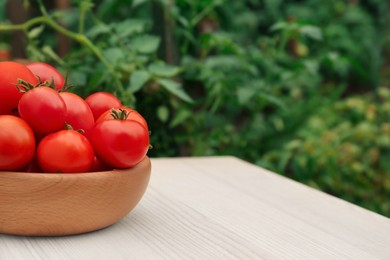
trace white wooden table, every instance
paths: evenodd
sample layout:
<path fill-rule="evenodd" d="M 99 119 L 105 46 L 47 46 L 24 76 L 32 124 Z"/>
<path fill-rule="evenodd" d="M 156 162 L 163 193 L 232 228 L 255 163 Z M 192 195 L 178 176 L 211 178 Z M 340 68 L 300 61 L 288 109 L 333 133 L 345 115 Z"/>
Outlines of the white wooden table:
<path fill-rule="evenodd" d="M 82 235 L 63 237 L 24 237 L 0 235 L 0 260 L 57 259 L 114 259 L 300 259 L 390 259 L 390 219 L 325 194 L 255 166 L 233 157 L 205 157 L 199 158 L 152 159 L 152 177 L 147 192 L 136 208 L 120 222 L 103 230 Z"/>

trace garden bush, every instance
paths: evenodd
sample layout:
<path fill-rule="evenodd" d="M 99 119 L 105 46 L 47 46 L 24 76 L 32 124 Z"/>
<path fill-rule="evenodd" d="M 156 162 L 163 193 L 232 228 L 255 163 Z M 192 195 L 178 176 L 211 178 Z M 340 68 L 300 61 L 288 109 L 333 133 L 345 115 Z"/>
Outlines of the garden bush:
<path fill-rule="evenodd" d="M 389 171 L 384 158 L 389 155 L 386 136 L 388 118 L 388 87 L 378 88 L 381 82 L 387 82 L 380 75 L 384 62 L 382 54 L 388 34 L 387 2 L 379 0 L 356 1 L 338 0 L 286 0 L 282 1 L 254 0 L 237 1 L 209 0 L 192 1 L 188 0 L 135 0 L 131 1 L 109 0 L 94 1 L 76 0 L 69 10 L 40 9 L 34 0 L 30 2 L 35 16 L 44 16 L 43 20 L 25 23 L 23 28 L 4 23 L 0 24 L 0 33 L 21 29 L 27 32 L 27 55 L 29 59 L 50 62 L 69 74 L 69 81 L 75 85 L 74 90 L 83 96 L 98 90 L 114 92 L 125 104 L 135 107 L 147 118 L 152 132 L 151 139 L 154 148 L 150 152 L 150 156 L 175 156 L 234 155 L 386 215 L 390 215 L 389 205 L 386 199 L 389 193 Z M 64 56 L 57 55 L 54 33 L 60 31 L 53 23 L 66 27 L 65 35 L 72 40 L 70 52 Z M 8 34 L 1 33 L 0 39 L 6 44 Z M 359 136 L 359 131 L 366 133 Z"/>
<path fill-rule="evenodd" d="M 318 110 L 315 114 L 310 116 L 290 140 L 277 149 L 269 151 L 264 155 L 261 160 L 271 166 L 273 170 L 283 173 L 292 178 L 329 193 L 386 215 L 390 216 L 390 176 L 389 172 L 390 166 L 390 90 L 386 88 L 378 88 L 378 95 L 368 95 L 352 96 L 335 102 Z"/>

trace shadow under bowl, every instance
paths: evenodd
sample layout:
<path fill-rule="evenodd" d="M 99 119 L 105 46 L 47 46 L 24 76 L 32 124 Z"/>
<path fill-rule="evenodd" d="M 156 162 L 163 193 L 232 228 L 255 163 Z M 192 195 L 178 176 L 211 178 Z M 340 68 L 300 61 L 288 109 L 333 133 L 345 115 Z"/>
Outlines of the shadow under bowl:
<path fill-rule="evenodd" d="M 57 174 L 10 172 L 0 172 L 0 233 L 7 234 L 31 236 L 57 236 L 78 234 L 98 230 L 114 224 L 130 212 L 137 204 L 145 192 L 150 179 L 151 163 L 149 158 L 145 156 L 145 159 L 135 166 L 129 169 L 73 174 Z"/>

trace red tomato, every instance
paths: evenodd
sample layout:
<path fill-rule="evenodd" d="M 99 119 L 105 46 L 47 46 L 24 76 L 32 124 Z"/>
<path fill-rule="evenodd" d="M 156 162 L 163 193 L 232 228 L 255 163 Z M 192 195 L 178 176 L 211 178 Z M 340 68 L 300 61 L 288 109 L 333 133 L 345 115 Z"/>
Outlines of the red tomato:
<path fill-rule="evenodd" d="M 90 171 L 93 172 L 105 171 L 112 170 L 112 168 L 107 165 L 103 163 L 95 156 L 94 159 L 93 165 Z"/>
<path fill-rule="evenodd" d="M 12 57 L 11 56 L 8 50 L 4 49 L 0 49 L 0 60 L 8 60 Z"/>
<path fill-rule="evenodd" d="M 73 129 L 78 130 L 82 129 L 84 132 L 86 137 L 89 138 L 91 130 L 94 126 L 95 122 L 93 114 L 90 108 L 86 102 L 82 98 L 77 95 L 73 93 L 67 92 L 59 92 L 60 95 L 66 104 L 67 110 L 65 118 L 65 122 L 70 125 L 71 125 Z"/>
<path fill-rule="evenodd" d="M 20 115 L 32 128 L 36 133 L 42 134 L 46 134 L 63 129 L 64 129 L 65 117 L 67 109 L 65 103 L 59 93 L 53 89 L 49 87 L 35 87 L 35 88 L 28 90 L 22 97 L 19 102 L 18 106 Z"/>
<path fill-rule="evenodd" d="M 39 77 L 43 83 L 46 82 L 52 83 L 50 82 L 54 81 L 55 87 L 57 90 L 61 90 L 63 87 L 65 83 L 65 81 L 63 77 L 57 69 L 50 65 L 42 62 L 34 62 L 26 65 L 29 70 L 35 75 Z"/>
<path fill-rule="evenodd" d="M 4 170 L 13 171 L 20 170 L 29 164 L 32 159 L 34 155 L 35 149 L 35 141 L 34 134 L 32 130 L 28 124 L 22 119 L 15 116 L 7 115 L 0 115 L 0 171 L 6 171 Z"/>
<path fill-rule="evenodd" d="M 39 166 L 38 163 L 37 158 L 35 155 L 32 160 L 28 166 L 26 167 L 25 172 L 34 173 L 38 173 L 42 172 L 42 171 Z"/>
<path fill-rule="evenodd" d="M 128 168 L 133 166 L 140 162 L 145 157 L 149 147 L 149 134 L 146 128 L 138 122 L 133 120 L 107 120 L 96 124 L 91 137 L 91 142 L 96 154 L 97 158 L 103 162 L 114 168 Z"/>
<path fill-rule="evenodd" d="M 120 100 L 113 95 L 107 92 L 97 92 L 93 94 L 92 94 L 85 99 L 92 111 L 94 116 L 94 119 L 97 120 L 101 114 L 112 108 L 122 106 Z"/>
<path fill-rule="evenodd" d="M 38 82 L 36 78 L 32 73 L 26 66 L 19 63 L 9 61 L 0 62 L 0 115 L 5 114 L 13 115 L 17 115 L 18 103 L 23 94 L 17 88 L 18 78 L 22 79 L 27 82 L 31 83 L 32 85 L 36 85 Z"/>
<path fill-rule="evenodd" d="M 148 126 L 146 121 L 143 116 L 136 111 L 130 108 L 125 106 L 123 106 L 119 107 L 110 109 L 102 114 L 97 120 L 96 123 L 98 123 L 102 121 L 107 120 L 115 119 L 115 114 L 113 114 L 113 109 L 117 112 L 119 112 L 120 109 L 124 110 L 128 112 L 127 116 L 127 120 L 134 120 L 139 122 L 140 123 L 148 130 Z"/>
<path fill-rule="evenodd" d="M 48 135 L 38 144 L 37 151 L 37 157 L 39 166 L 44 172 L 53 173 L 59 172 L 66 173 L 77 173 L 88 172 L 92 167 L 94 159 L 94 154 L 92 146 L 86 137 L 74 130 L 62 130 Z"/>

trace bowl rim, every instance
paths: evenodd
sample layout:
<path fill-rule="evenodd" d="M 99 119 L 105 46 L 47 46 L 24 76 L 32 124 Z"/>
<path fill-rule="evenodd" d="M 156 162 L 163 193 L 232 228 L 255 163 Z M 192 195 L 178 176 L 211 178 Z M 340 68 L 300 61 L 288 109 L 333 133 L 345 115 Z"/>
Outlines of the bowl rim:
<path fill-rule="evenodd" d="M 34 178 L 33 176 L 54 176 L 49 178 L 55 178 L 61 176 L 61 178 L 67 178 L 64 176 L 69 176 L 67 177 L 73 176 L 72 178 L 76 176 L 91 176 L 89 177 L 100 175 L 110 174 L 117 173 L 128 173 L 133 171 L 138 168 L 143 167 L 144 167 L 145 162 L 150 161 L 150 158 L 146 155 L 140 162 L 133 166 L 129 168 L 119 169 L 115 169 L 104 171 L 83 172 L 67 173 L 55 173 L 33 172 L 11 171 L 1 171 L 0 169 L 0 175 L 4 174 L 11 175 L 20 175 L 22 176 Z"/>
<path fill-rule="evenodd" d="M 117 222 L 125 216 L 139 203 L 147 189 L 150 179 L 152 166 L 150 158 L 146 156 L 141 162 L 131 168 L 98 172 L 61 174 L 45 173 L 7 172 L 0 172 L 0 201 L 4 203 L 5 207 L 0 207 L 0 225 L 0 234 L 7 234 L 29 236 L 58 236 L 79 234 L 98 230 L 109 226 Z M 63 221 L 63 208 L 71 214 L 65 214 L 68 218 L 76 221 Z M 94 222 L 85 214 L 94 215 Z M 46 217 L 51 221 L 39 222 Z M 87 198 L 88 205 L 84 202 L 83 198 Z M 25 196 L 31 192 L 32 196 Z M 75 199 L 78 203 L 73 203 Z M 32 220 L 27 217 L 32 216 Z M 95 204 L 96 200 L 100 202 Z"/>

